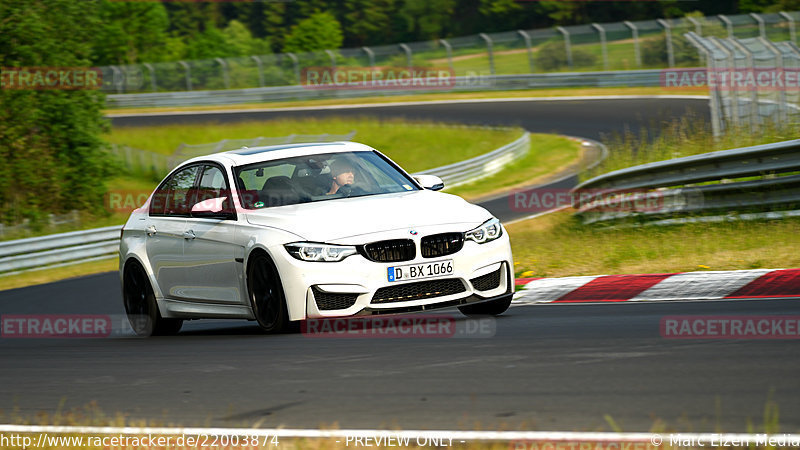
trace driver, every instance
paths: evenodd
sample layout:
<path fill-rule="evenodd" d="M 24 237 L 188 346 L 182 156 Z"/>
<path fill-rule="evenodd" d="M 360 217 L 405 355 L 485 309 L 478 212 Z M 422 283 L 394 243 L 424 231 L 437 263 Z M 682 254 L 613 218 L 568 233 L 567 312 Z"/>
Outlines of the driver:
<path fill-rule="evenodd" d="M 336 194 L 344 186 L 353 184 L 355 176 L 354 174 L 355 170 L 353 166 L 349 161 L 342 159 L 338 159 L 330 164 L 332 179 L 332 183 L 328 195 Z"/>

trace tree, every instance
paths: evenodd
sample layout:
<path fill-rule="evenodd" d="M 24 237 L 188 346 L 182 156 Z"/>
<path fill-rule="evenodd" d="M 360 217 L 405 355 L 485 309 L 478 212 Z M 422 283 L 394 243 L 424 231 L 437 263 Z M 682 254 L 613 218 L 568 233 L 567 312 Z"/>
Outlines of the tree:
<path fill-rule="evenodd" d="M 99 26 L 97 32 L 93 34 L 94 63 L 99 65 L 130 64 L 141 62 L 161 61 L 164 55 L 163 43 L 167 37 L 167 31 L 169 24 L 166 10 L 161 3 L 123 2 L 105 0 L 100 0 L 98 12 L 99 18 Z"/>
<path fill-rule="evenodd" d="M 309 52 L 330 49 L 337 49 L 341 47 L 343 40 L 343 34 L 340 24 L 332 14 L 328 12 L 317 12 L 308 18 L 301 21 L 296 25 L 292 27 L 290 34 L 286 38 L 283 49 L 284 52 Z"/>
<path fill-rule="evenodd" d="M 362 46 L 368 44 L 395 42 L 392 38 L 392 33 L 387 31 L 391 29 L 391 18 L 395 4 L 395 0 L 346 0 L 344 4 L 344 12 L 343 21 L 344 27 L 347 31 L 345 40 L 348 46 Z"/>
<path fill-rule="evenodd" d="M 44 213 L 69 211 L 73 209 L 101 211 L 109 165 L 100 136 L 107 126 L 102 114 L 103 96 L 99 91 L 77 90 L 73 91 L 0 89 L 0 153 L 4 172 L 0 187 L 0 201 L 4 222 L 12 223 L 28 217 L 35 223 Z M 63 67 L 89 67 L 92 53 L 91 44 L 99 26 L 97 1 L 51 0 L 3 0 L 0 4 L 0 68 Z"/>
<path fill-rule="evenodd" d="M 227 56 L 244 56 L 271 53 L 268 40 L 254 38 L 246 26 L 237 20 L 232 20 L 222 32 L 227 51 Z"/>
<path fill-rule="evenodd" d="M 407 26 L 407 30 L 412 33 L 412 39 L 417 40 L 435 39 L 447 36 L 448 31 L 448 26 L 453 20 L 453 16 L 455 4 L 455 0 L 406 0 L 400 10 L 401 16 L 405 19 Z"/>

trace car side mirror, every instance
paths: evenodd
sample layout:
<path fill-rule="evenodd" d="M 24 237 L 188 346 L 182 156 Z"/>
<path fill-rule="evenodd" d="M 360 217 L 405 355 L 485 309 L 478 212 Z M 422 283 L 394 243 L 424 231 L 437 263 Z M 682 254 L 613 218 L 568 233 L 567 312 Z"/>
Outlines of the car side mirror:
<path fill-rule="evenodd" d="M 191 209 L 191 215 L 194 217 L 231 217 L 230 211 L 225 211 L 225 203 L 228 197 L 219 197 L 217 198 L 212 198 L 201 201 L 193 205 Z"/>
<path fill-rule="evenodd" d="M 445 185 L 443 181 L 439 177 L 432 175 L 416 175 L 412 177 L 417 181 L 417 183 L 425 189 L 436 191 L 443 189 Z"/>

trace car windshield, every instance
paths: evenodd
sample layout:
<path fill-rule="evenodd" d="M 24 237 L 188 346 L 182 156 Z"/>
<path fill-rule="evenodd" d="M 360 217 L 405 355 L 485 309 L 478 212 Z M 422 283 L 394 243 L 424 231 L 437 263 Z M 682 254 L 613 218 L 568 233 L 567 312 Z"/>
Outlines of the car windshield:
<path fill-rule="evenodd" d="M 254 209 L 330 200 L 339 198 L 367 196 L 391 193 L 414 191 L 419 189 L 412 180 L 379 154 L 368 151 L 316 154 L 261 162 L 233 168 L 242 206 L 246 209 Z"/>

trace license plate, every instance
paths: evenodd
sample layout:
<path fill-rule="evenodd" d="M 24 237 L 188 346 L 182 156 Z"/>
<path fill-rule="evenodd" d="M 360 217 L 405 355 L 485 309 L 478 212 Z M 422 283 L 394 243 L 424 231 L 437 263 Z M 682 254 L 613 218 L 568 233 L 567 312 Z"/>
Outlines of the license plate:
<path fill-rule="evenodd" d="M 445 260 L 436 262 L 389 267 L 387 270 L 387 278 L 389 282 L 411 280 L 434 277 L 448 275 L 453 273 L 453 260 Z"/>

